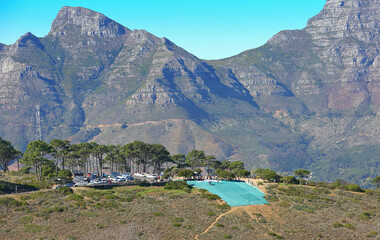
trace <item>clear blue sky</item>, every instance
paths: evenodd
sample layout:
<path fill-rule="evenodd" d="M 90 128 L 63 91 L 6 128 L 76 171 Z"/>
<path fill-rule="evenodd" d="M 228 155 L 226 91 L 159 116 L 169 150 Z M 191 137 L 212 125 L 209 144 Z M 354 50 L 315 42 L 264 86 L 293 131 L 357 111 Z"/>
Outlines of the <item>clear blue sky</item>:
<path fill-rule="evenodd" d="M 159 37 L 166 37 L 178 45 L 200 58 L 207 59 L 218 59 L 233 56 L 245 50 L 259 47 L 279 31 L 289 29 L 300 29 L 305 27 L 308 19 L 317 14 L 323 7 L 326 0 L 186 0 L 32 0 L 0 0 L 0 43 L 12 44 L 23 34 L 30 32 L 39 37 L 43 37 L 48 33 L 53 20 L 62 6 L 82 6 L 102 13 L 110 18 L 131 29 L 144 29 Z"/>

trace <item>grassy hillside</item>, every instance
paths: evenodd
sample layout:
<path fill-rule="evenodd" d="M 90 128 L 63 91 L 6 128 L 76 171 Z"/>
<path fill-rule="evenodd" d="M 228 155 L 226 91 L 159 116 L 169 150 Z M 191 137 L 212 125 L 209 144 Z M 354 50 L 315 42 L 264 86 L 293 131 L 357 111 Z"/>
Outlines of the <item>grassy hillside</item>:
<path fill-rule="evenodd" d="M 12 195 L 0 198 L 0 239 L 166 239 L 312 239 L 358 239 L 378 237 L 380 209 L 379 202 L 380 196 L 379 192 L 356 193 L 319 187 L 292 186 L 272 184 L 261 188 L 267 192 L 268 205 L 247 206 L 231 208 L 219 200 L 213 200 L 195 189 L 189 193 L 179 190 L 168 190 L 156 187 L 121 187 L 105 190 L 77 188 L 73 192 L 61 190 L 42 191 L 26 194 Z"/>

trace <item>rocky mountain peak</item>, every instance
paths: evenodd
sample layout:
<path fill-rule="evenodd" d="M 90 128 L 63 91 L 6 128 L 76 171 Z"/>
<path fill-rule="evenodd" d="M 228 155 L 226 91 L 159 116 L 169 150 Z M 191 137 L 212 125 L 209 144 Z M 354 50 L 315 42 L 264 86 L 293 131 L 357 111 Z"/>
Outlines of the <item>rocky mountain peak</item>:
<path fill-rule="evenodd" d="M 49 35 L 60 36 L 58 35 L 78 34 L 78 30 L 82 36 L 83 35 L 96 36 L 102 38 L 112 38 L 121 36 L 130 31 L 129 29 L 121 25 L 102 14 L 85 8 L 79 7 L 72 7 L 66 6 L 62 7 L 57 16 L 53 21 Z"/>
<path fill-rule="evenodd" d="M 28 32 L 22 36 L 16 41 L 15 46 L 20 47 L 33 46 L 42 47 L 42 45 L 37 37 L 30 32 Z"/>
<path fill-rule="evenodd" d="M 309 20 L 305 30 L 311 34 L 312 34 L 314 39 L 336 38 L 353 37 L 363 41 L 378 41 L 380 34 L 379 28 L 380 4 L 380 0 L 327 0 L 327 1 L 322 11 L 317 15 Z"/>

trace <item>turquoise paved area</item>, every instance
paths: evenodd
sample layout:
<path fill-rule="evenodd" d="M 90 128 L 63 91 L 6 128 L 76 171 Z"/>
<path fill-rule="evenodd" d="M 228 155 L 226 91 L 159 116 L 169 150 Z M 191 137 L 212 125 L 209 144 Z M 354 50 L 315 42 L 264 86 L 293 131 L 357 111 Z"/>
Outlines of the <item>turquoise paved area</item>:
<path fill-rule="evenodd" d="M 238 182 L 220 181 L 219 183 L 215 181 L 211 181 L 211 185 L 210 186 L 209 181 L 205 180 L 206 181 L 187 181 L 188 184 L 194 187 L 208 190 L 210 192 L 219 196 L 232 207 L 238 206 L 255 205 L 260 205 L 268 203 L 264 198 L 265 194 L 263 193 L 255 187 L 248 184 L 244 182 Z"/>

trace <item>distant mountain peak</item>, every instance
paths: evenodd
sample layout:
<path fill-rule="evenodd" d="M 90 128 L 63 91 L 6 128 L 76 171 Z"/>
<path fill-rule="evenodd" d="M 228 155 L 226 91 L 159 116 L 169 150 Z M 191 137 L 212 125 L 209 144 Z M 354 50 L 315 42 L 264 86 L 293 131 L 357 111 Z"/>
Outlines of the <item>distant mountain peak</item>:
<path fill-rule="evenodd" d="M 66 6 L 61 8 L 53 22 L 50 30 L 49 35 L 56 35 L 78 34 L 79 30 L 81 35 L 97 36 L 103 38 L 111 38 L 118 37 L 123 35 L 131 30 L 123 26 L 102 14 L 85 8 L 79 7 L 72 7 Z"/>
<path fill-rule="evenodd" d="M 353 37 L 363 41 L 378 41 L 380 38 L 380 34 L 378 28 L 380 9 L 380 0 L 328 0 L 320 13 L 309 20 L 305 29 L 309 33 L 316 39 L 319 39 L 327 45 L 330 44 L 324 39 L 336 39 L 348 37 Z"/>
<path fill-rule="evenodd" d="M 40 47 L 42 46 L 38 38 L 30 32 L 29 32 L 25 34 L 18 39 L 15 44 L 18 47 L 23 47 L 33 45 Z"/>

